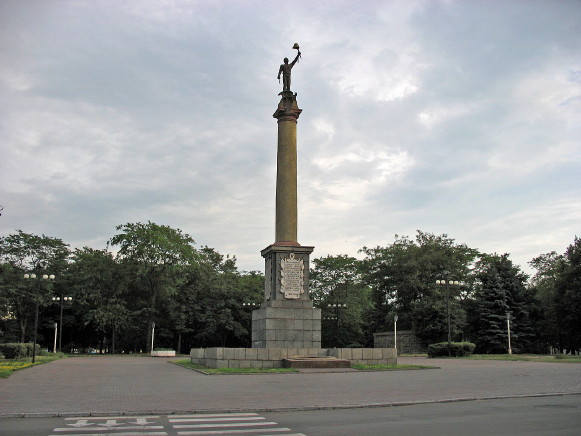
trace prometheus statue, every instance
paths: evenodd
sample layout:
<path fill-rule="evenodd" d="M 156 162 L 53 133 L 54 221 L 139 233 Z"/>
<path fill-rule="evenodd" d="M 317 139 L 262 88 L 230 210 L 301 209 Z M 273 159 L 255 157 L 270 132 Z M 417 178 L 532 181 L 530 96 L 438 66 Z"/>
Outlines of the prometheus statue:
<path fill-rule="evenodd" d="M 300 52 L 298 43 L 295 43 L 292 48 L 297 50 L 297 54 L 294 60 L 289 64 L 288 58 L 284 57 L 284 63 L 280 65 L 278 74 L 279 84 L 280 82 L 280 77 L 282 73 L 283 79 L 283 91 L 290 91 L 291 79 L 291 71 L 296 62 L 298 61 L 301 56 L 301 52 Z"/>

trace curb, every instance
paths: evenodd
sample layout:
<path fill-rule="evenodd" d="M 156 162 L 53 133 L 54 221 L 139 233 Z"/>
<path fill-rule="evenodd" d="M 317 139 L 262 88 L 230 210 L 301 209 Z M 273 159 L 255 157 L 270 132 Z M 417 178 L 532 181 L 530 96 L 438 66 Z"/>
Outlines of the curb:
<path fill-rule="evenodd" d="M 62 417 L 123 416 L 156 415 L 196 414 L 207 413 L 263 413 L 307 411 L 370 408 L 397 407 L 430 404 L 448 403 L 472 401 L 480 401 L 504 399 L 534 398 L 541 397 L 566 396 L 581 395 L 581 392 L 571 392 L 569 393 L 551 393 L 495 396 L 483 397 L 471 397 L 416 401 L 378 403 L 364 404 L 354 404 L 331 406 L 315 406 L 293 407 L 267 408 L 212 409 L 176 410 L 123 411 L 68 412 L 40 413 L 33 412 L 15 413 L 0 413 L 0 419 L 17 418 L 49 418 Z"/>

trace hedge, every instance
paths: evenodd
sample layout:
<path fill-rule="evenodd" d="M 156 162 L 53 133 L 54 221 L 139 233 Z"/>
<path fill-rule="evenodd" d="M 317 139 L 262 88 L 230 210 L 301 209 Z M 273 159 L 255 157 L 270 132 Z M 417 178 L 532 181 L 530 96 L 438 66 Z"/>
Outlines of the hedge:
<path fill-rule="evenodd" d="M 475 348 L 475 344 L 468 342 L 442 342 L 428 345 L 428 356 L 434 358 L 432 357 L 437 357 L 448 356 L 457 357 L 468 356 L 472 354 Z"/>
<path fill-rule="evenodd" d="M 4 355 L 6 359 L 20 359 L 32 356 L 33 350 L 33 343 L 2 343 L 0 346 L 0 354 Z M 37 344 L 36 349 L 36 354 L 40 356 L 41 352 L 40 345 Z"/>

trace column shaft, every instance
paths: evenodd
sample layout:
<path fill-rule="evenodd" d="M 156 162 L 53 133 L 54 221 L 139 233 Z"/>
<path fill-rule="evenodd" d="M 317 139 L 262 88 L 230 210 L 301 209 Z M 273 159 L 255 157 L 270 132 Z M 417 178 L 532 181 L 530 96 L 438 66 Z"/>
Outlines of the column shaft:
<path fill-rule="evenodd" d="M 296 120 L 279 120 L 278 125 L 277 179 L 276 188 L 276 208 L 275 243 L 297 243 L 297 157 L 296 134 Z"/>

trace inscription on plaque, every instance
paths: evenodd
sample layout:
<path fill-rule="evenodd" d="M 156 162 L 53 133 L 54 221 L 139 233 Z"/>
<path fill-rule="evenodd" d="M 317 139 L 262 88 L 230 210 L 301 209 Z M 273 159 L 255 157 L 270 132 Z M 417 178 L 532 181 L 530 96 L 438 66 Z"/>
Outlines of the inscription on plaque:
<path fill-rule="evenodd" d="M 284 294 L 284 299 L 299 299 L 300 295 L 304 293 L 304 264 L 302 259 L 296 258 L 294 253 L 290 253 L 289 257 L 281 259 L 280 266 L 281 264 L 281 283 L 280 292 Z"/>

